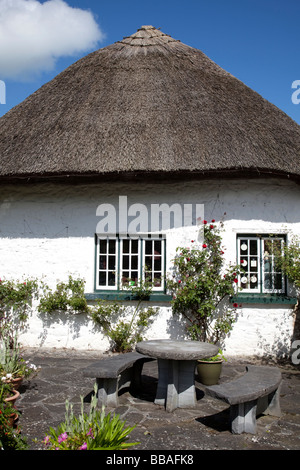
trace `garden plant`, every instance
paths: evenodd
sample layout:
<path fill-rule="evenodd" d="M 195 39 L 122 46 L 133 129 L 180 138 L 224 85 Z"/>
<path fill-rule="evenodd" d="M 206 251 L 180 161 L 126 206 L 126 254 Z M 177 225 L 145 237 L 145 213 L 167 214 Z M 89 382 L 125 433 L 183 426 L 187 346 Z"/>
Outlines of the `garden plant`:
<path fill-rule="evenodd" d="M 55 429 L 51 427 L 43 442 L 47 450 L 121 450 L 138 444 L 138 442 L 128 442 L 129 435 L 136 426 L 126 427 L 125 422 L 120 419 L 119 415 L 109 413 L 105 416 L 105 409 L 97 410 L 97 388 L 95 387 L 88 413 L 84 413 L 84 408 L 83 397 L 81 397 L 81 413 L 76 417 L 73 411 L 73 407 L 67 399 L 66 406 L 65 420 Z"/>
<path fill-rule="evenodd" d="M 222 221 L 217 225 L 214 219 L 209 223 L 203 220 L 203 239 L 201 245 L 194 240 L 190 240 L 190 246 L 177 248 L 174 264 L 173 276 L 168 281 L 168 287 L 173 294 L 172 305 L 173 313 L 182 316 L 186 322 L 188 335 L 192 340 L 196 340 L 214 343 L 220 343 L 231 330 L 236 319 L 236 310 L 237 304 L 229 305 L 228 299 L 236 293 L 238 278 L 241 268 L 236 264 L 228 266 L 225 264 L 221 233 L 223 226 Z"/>

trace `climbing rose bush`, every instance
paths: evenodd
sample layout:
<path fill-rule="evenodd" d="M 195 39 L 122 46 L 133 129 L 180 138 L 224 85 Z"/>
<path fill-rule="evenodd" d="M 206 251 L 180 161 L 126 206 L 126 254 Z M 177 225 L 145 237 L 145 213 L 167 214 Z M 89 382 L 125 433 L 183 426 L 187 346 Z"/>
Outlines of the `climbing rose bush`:
<path fill-rule="evenodd" d="M 182 315 L 187 323 L 187 331 L 191 339 L 215 343 L 219 343 L 231 330 L 236 318 L 236 303 L 231 306 L 228 301 L 229 297 L 236 293 L 240 267 L 236 265 L 225 266 L 224 253 L 221 234 L 223 227 L 223 222 L 216 224 L 214 219 L 210 222 L 203 220 L 203 244 L 199 243 L 192 239 L 189 247 L 177 247 L 174 263 L 173 277 L 168 282 L 168 286 L 173 294 L 172 307 L 173 313 Z"/>

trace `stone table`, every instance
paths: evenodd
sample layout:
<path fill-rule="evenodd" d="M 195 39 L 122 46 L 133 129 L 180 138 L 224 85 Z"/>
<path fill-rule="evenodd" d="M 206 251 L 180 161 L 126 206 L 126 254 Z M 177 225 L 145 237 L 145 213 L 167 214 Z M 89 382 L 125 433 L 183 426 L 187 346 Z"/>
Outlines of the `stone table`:
<path fill-rule="evenodd" d="M 158 383 L 155 401 L 155 404 L 164 405 L 167 411 L 171 412 L 178 407 L 181 408 L 193 408 L 196 404 L 195 371 L 197 360 L 214 356 L 218 353 L 219 348 L 212 344 L 196 341 L 179 341 L 166 339 L 145 341 L 137 343 L 136 348 L 137 352 L 157 358 L 158 362 Z"/>

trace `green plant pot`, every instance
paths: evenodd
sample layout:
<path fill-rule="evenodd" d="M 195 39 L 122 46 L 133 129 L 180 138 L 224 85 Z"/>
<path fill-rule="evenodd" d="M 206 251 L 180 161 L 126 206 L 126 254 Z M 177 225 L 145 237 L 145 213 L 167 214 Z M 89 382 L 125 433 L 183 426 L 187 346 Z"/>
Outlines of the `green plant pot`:
<path fill-rule="evenodd" d="M 220 376 L 222 368 L 222 364 L 223 362 L 222 360 L 218 361 L 204 361 L 198 360 L 197 368 L 198 376 L 199 381 L 204 385 L 214 385 L 218 383 Z"/>

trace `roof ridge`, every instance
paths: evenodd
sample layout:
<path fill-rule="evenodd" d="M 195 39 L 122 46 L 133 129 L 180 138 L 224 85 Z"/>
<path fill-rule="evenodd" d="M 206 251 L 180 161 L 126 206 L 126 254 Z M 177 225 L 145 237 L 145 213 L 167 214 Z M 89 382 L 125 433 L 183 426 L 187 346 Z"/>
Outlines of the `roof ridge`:
<path fill-rule="evenodd" d="M 158 28 L 151 25 L 145 25 L 140 28 L 133 34 L 129 36 L 124 36 L 123 40 L 116 42 L 132 46 L 151 46 L 162 45 L 162 43 L 167 44 L 173 42 L 180 42 L 169 35 L 164 33 Z"/>

